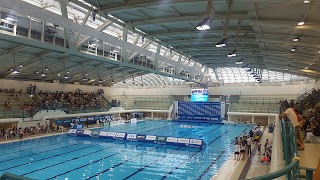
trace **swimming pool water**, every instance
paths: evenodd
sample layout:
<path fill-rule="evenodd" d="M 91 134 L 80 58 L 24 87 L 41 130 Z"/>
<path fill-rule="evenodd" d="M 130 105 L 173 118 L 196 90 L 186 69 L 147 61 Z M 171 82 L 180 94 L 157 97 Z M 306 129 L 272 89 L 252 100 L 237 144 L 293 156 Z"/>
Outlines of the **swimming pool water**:
<path fill-rule="evenodd" d="M 244 125 L 235 126 L 215 124 L 197 123 L 182 123 L 166 121 L 144 121 L 140 122 L 113 126 L 97 129 L 95 131 L 112 131 L 117 132 L 140 133 L 154 135 L 162 135 L 175 137 L 196 138 L 202 138 L 208 146 L 202 150 L 193 148 L 164 145 L 136 142 L 132 142 L 84 137 L 76 137 L 65 135 L 59 135 L 3 144 L 0 145 L 0 175 L 5 172 L 9 172 L 20 175 L 36 179 L 53 179 L 66 180 L 95 179 L 105 180 L 110 179 L 114 180 L 127 179 L 134 180 L 175 179 L 191 180 L 198 179 L 210 179 L 230 156 L 233 153 L 234 145 L 231 143 L 236 136 L 240 136 L 242 132 L 247 132 L 252 128 Z"/>

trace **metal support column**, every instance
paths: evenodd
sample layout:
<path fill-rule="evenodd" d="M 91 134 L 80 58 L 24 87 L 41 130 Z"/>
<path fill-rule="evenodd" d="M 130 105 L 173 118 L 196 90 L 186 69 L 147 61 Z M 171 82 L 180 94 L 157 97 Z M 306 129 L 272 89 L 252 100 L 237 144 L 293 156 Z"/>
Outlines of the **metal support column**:
<path fill-rule="evenodd" d="M 128 61 L 126 59 L 127 55 L 126 51 L 128 51 L 124 48 L 126 47 L 120 47 L 122 48 L 121 51 L 121 61 L 123 62 Z M 123 41 L 126 42 L 127 42 L 127 27 L 123 27 Z"/>
<path fill-rule="evenodd" d="M 161 47 L 161 45 L 162 44 L 158 43 L 157 49 L 154 62 L 154 70 L 159 70 L 159 62 L 158 61 L 160 53 Z"/>

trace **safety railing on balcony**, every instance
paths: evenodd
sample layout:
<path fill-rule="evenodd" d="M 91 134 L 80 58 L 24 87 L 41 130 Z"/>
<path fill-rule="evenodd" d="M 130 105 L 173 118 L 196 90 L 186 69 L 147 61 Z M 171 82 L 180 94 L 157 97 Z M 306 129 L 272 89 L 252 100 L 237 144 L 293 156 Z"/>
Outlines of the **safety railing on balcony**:
<path fill-rule="evenodd" d="M 258 108 L 242 107 L 231 107 L 229 110 L 229 112 L 241 112 L 256 113 L 276 113 L 278 112 L 277 109 L 273 108 Z"/>

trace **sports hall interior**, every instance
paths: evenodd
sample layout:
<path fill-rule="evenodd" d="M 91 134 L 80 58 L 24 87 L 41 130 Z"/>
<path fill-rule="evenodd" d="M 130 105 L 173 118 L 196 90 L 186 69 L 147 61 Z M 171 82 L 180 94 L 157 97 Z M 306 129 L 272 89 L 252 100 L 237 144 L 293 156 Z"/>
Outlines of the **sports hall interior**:
<path fill-rule="evenodd" d="M 250 146 L 252 150 L 251 155 L 239 161 L 232 154 L 215 172 L 210 174 L 212 165 L 207 167 L 208 176 L 199 176 L 199 179 L 224 180 L 243 179 L 293 179 L 320 180 L 320 119 L 320 62 L 320 20 L 319 15 L 320 3 L 316 0 L 186 0 L 0 0 L 0 152 L 12 143 L 19 143 L 45 137 L 65 135 L 70 130 L 70 124 L 63 124 L 63 120 L 78 119 L 86 118 L 83 129 L 92 129 L 104 126 L 106 122 L 89 117 L 111 116 L 108 126 L 120 126 L 132 121 L 166 121 L 173 123 L 180 115 L 177 109 L 179 102 L 193 103 L 193 92 L 206 92 L 206 103 L 223 103 L 223 110 L 219 111 L 219 120 L 212 120 L 204 123 L 214 123 L 247 126 L 259 131 L 256 143 Z M 296 131 L 288 118 L 278 116 L 284 111 L 282 103 L 286 103 L 297 112 L 304 146 L 297 145 Z M 26 179 L 30 177 L 0 170 L 0 179 Z M 233 138 L 230 147 L 234 148 Z"/>

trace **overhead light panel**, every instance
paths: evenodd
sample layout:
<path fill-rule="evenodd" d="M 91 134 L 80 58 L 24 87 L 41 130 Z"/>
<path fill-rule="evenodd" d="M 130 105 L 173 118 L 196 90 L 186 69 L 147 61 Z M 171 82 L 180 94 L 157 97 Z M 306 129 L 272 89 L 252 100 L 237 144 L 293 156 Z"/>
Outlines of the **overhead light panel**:
<path fill-rule="evenodd" d="M 206 17 L 203 21 L 199 22 L 197 26 L 196 27 L 197 30 L 201 31 L 206 30 L 210 30 L 211 18 L 210 17 Z"/>
<path fill-rule="evenodd" d="M 306 23 L 302 21 L 297 24 L 300 26 L 301 26 L 305 24 Z"/>
<path fill-rule="evenodd" d="M 236 61 L 237 66 L 238 65 L 243 64 L 243 62 L 241 58 L 240 60 Z"/>
<path fill-rule="evenodd" d="M 45 67 L 45 70 L 48 71 L 49 70 L 48 67 Z"/>
<path fill-rule="evenodd" d="M 226 56 L 230 57 L 235 57 L 236 55 L 236 49 L 234 50 Z"/>
<path fill-rule="evenodd" d="M 22 68 L 23 66 L 24 65 L 20 64 L 19 67 Z"/>
<path fill-rule="evenodd" d="M 85 77 L 83 77 L 83 79 L 84 81 L 89 80 Z"/>
<path fill-rule="evenodd" d="M 216 47 L 220 47 L 218 48 L 222 47 L 226 47 L 227 45 L 227 39 L 225 38 L 223 39 L 216 44 Z"/>
<path fill-rule="evenodd" d="M 43 77 L 47 76 L 47 74 L 45 73 L 41 73 L 42 78 Z"/>
<path fill-rule="evenodd" d="M 308 0 L 304 0 L 305 5 L 306 4 L 308 4 L 312 1 Z"/>
<path fill-rule="evenodd" d="M 291 52 L 295 52 L 296 51 L 296 47 L 293 47 L 291 50 Z"/>
<path fill-rule="evenodd" d="M 20 74 L 20 71 L 16 69 L 13 69 L 13 74 Z"/>
<path fill-rule="evenodd" d="M 299 41 L 299 37 L 297 37 L 292 40 L 295 42 Z"/>
<path fill-rule="evenodd" d="M 66 75 L 63 77 L 66 79 L 70 78 L 70 76 Z"/>
<path fill-rule="evenodd" d="M 99 79 L 99 83 L 103 82 L 105 80 Z"/>

